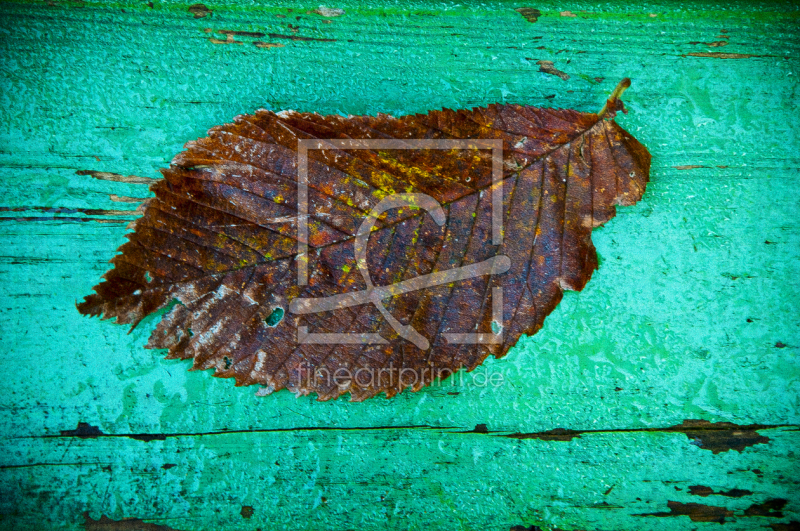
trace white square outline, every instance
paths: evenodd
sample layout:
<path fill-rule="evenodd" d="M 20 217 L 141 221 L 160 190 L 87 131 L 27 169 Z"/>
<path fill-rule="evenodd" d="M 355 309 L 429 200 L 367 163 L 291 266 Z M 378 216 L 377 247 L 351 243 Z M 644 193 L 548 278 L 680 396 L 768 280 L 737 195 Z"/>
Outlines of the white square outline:
<path fill-rule="evenodd" d="M 308 150 L 313 149 L 471 149 L 492 149 L 492 183 L 491 187 L 492 223 L 492 245 L 499 246 L 503 240 L 503 196 L 501 183 L 503 179 L 502 139 L 298 139 L 297 192 L 298 219 L 297 230 L 298 254 L 297 253 L 298 286 L 307 285 L 308 279 Z M 442 333 L 443 337 L 451 344 L 502 344 L 503 328 L 503 287 L 492 287 L 492 319 L 499 327 L 498 334 L 482 333 Z M 387 340 L 378 334 L 370 333 L 308 333 L 308 326 L 298 326 L 298 343 L 305 344 L 388 344 Z"/>

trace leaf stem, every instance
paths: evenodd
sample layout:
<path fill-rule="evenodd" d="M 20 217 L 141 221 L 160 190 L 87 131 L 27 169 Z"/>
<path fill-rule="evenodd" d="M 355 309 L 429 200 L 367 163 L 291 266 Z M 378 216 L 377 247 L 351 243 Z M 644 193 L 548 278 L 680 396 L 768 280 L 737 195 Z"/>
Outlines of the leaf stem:
<path fill-rule="evenodd" d="M 602 109 L 598 112 L 598 116 L 601 118 L 609 111 L 609 107 L 615 107 L 614 102 L 619 99 L 623 93 L 631 84 L 630 78 L 624 78 L 616 87 L 607 100 Z"/>

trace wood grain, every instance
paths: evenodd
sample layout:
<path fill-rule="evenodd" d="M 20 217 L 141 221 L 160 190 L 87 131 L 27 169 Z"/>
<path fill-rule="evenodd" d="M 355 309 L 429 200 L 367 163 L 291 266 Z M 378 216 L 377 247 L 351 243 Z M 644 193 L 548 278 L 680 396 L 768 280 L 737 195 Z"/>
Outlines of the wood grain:
<path fill-rule="evenodd" d="M 176 529 L 494 529 L 529 528 L 576 530 L 790 529 L 800 518 L 797 460 L 799 311 L 798 140 L 796 132 L 799 10 L 792 2 L 748 3 L 487 3 L 471 5 L 413 2 L 383 6 L 341 1 L 327 7 L 345 10 L 335 17 L 312 13 L 318 4 L 267 7 L 230 1 L 190 10 L 187 3 L 26 2 L 0 4 L 0 198 L 0 279 L 0 334 L 5 348 L 0 415 L 0 527 L 14 529 L 100 529 L 127 518 Z M 634 82 L 624 98 L 630 113 L 616 119 L 652 152 L 651 182 L 643 200 L 592 234 L 601 266 L 583 293 L 569 293 L 534 338 L 524 339 L 505 357 L 418 393 L 360 403 L 320 402 L 280 392 L 265 398 L 143 348 L 158 318 L 148 318 L 129 335 L 124 327 L 79 316 L 74 306 L 108 267 L 106 260 L 120 244 L 138 205 L 113 199 L 146 197 L 142 178 L 154 178 L 184 143 L 239 114 L 262 108 L 331 114 L 409 114 L 439 108 L 466 108 L 498 102 L 596 111 L 618 80 L 627 76 Z M 543 60 L 570 78 L 539 71 Z"/>

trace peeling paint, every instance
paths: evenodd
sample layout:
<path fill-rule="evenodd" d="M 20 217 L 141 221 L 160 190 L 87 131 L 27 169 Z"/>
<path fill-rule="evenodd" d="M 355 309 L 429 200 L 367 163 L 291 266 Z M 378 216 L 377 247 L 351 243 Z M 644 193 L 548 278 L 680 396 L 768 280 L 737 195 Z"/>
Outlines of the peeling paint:
<path fill-rule="evenodd" d="M 527 7 L 521 7 L 514 10 L 521 14 L 529 23 L 534 23 L 538 21 L 538 19 L 542 14 L 540 10 Z"/>
<path fill-rule="evenodd" d="M 267 36 L 272 39 L 285 39 L 297 41 L 306 41 L 329 42 L 335 42 L 337 39 L 319 38 L 305 37 L 293 35 L 289 35 L 273 33 L 271 33 Z"/>
<path fill-rule="evenodd" d="M 701 44 L 711 47 L 720 47 L 727 46 L 729 43 L 726 41 L 703 42 L 697 41 L 692 41 L 688 43 L 694 45 Z M 729 37 L 723 36 L 724 38 L 728 38 Z"/>
<path fill-rule="evenodd" d="M 345 13 L 344 9 L 334 8 L 329 8 L 324 6 L 320 6 L 319 8 L 311 11 L 308 13 L 318 14 L 324 17 L 336 17 L 344 15 Z"/>
<path fill-rule="evenodd" d="M 689 487 L 689 493 L 696 496 L 707 497 L 711 495 L 716 495 L 737 498 L 745 496 L 752 495 L 752 491 L 744 489 L 731 489 L 727 491 L 715 491 L 711 488 L 707 486 L 693 485 Z"/>
<path fill-rule="evenodd" d="M 528 433 L 516 433 L 504 435 L 504 437 L 523 439 L 538 439 L 548 441 L 569 441 L 584 434 L 596 433 L 635 432 L 644 432 L 683 433 L 701 449 L 708 450 L 715 454 L 731 450 L 735 450 L 741 453 L 746 447 L 770 442 L 769 438 L 758 434 L 757 430 L 783 427 L 787 427 L 780 425 L 754 425 L 740 426 L 732 423 L 724 422 L 713 423 L 702 420 L 685 420 L 681 425 L 663 428 L 622 429 L 600 430 L 574 430 L 559 428 L 542 432 Z"/>
<path fill-rule="evenodd" d="M 723 525 L 727 519 L 736 516 L 740 518 L 755 517 L 781 518 L 784 516 L 782 510 L 789 500 L 780 498 L 778 499 L 770 499 L 760 504 L 753 504 L 741 514 L 735 514 L 733 510 L 723 507 L 713 506 L 696 503 L 685 503 L 674 501 L 666 502 L 670 512 L 642 513 L 634 516 L 661 517 L 689 516 L 693 522 L 715 522 Z"/>
<path fill-rule="evenodd" d="M 755 57 L 762 57 L 764 56 L 753 54 L 725 53 L 717 52 L 709 52 L 707 53 L 699 52 L 682 55 L 682 57 L 690 56 L 695 57 L 715 58 L 728 59 L 741 59 Z"/>
<path fill-rule="evenodd" d="M 667 517 L 688 516 L 694 522 L 708 522 L 725 523 L 725 518 L 730 518 L 734 516 L 734 512 L 723 507 L 710 506 L 697 503 L 683 503 L 675 501 L 668 501 L 667 504 L 670 512 L 642 513 L 634 516 L 653 517 Z"/>
<path fill-rule="evenodd" d="M 786 499 L 779 498 L 775 499 L 770 499 L 760 504 L 754 504 L 744 511 L 744 516 L 780 518 L 784 516 L 782 510 L 789 501 Z"/>
<path fill-rule="evenodd" d="M 241 41 L 234 40 L 234 36 L 229 34 L 225 40 L 218 39 L 213 37 L 209 38 L 209 42 L 216 44 L 245 44 Z"/>
<path fill-rule="evenodd" d="M 129 175 L 127 176 L 115 173 L 89 170 L 80 170 L 75 173 L 82 176 L 87 175 L 95 179 L 133 184 L 153 184 L 159 181 L 161 178 L 150 178 L 133 175 Z"/>
<path fill-rule="evenodd" d="M 57 207 L 31 206 L 27 207 L 0 207 L 0 212 L 19 212 L 32 211 L 56 214 L 70 214 L 81 213 L 89 215 L 133 215 L 138 212 L 135 210 L 118 210 L 96 209 L 79 208 Z"/>
<path fill-rule="evenodd" d="M 569 75 L 555 68 L 553 61 L 541 60 L 536 62 L 540 66 L 539 71 L 556 76 L 566 81 L 571 77 Z"/>
<path fill-rule="evenodd" d="M 267 34 L 260 32 L 239 31 L 229 30 L 217 30 L 217 34 L 218 33 L 230 36 L 248 37 L 257 38 L 262 38 Z"/>
<path fill-rule="evenodd" d="M 113 520 L 102 514 L 99 519 L 95 520 L 90 517 L 88 512 L 84 512 L 84 527 L 85 531 L 181 531 L 178 529 L 163 525 L 148 523 L 138 518 L 124 518 L 120 520 Z"/>
<path fill-rule="evenodd" d="M 195 20 L 196 19 L 204 18 L 212 14 L 213 11 L 208 8 L 208 7 L 201 3 L 197 3 L 192 5 L 186 10 L 194 16 Z"/>
<path fill-rule="evenodd" d="M 109 197 L 110 201 L 125 203 L 139 203 L 145 201 L 147 198 L 130 197 L 126 196 L 121 196 L 114 194 L 110 194 Z"/>
<path fill-rule="evenodd" d="M 800 521 L 793 520 L 787 523 L 773 523 L 764 527 L 770 529 L 773 531 L 800 531 Z"/>

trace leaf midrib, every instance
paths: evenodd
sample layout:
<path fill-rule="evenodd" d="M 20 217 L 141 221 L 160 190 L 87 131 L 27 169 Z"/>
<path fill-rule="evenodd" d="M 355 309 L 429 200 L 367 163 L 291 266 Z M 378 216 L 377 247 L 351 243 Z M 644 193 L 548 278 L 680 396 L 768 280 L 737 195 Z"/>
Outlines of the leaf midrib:
<path fill-rule="evenodd" d="M 210 272 L 187 280 L 175 282 L 165 282 L 152 288 L 162 288 L 165 286 L 178 286 L 187 283 L 195 282 L 200 279 L 222 275 L 226 275 L 234 272 L 278 262 L 285 260 L 295 260 L 299 253 L 295 253 L 275 260 L 269 260 L 265 262 L 255 263 L 240 267 L 233 268 L 218 272 Z M 568 146 L 578 138 L 582 138 L 600 124 L 604 122 L 602 118 L 598 116 L 595 122 L 590 126 L 582 130 L 567 141 L 557 147 L 545 152 L 515 172 L 503 176 L 502 182 L 514 175 L 519 174 L 534 165 L 547 158 L 555 152 Z M 441 204 L 444 208 L 465 197 L 487 190 L 496 183 L 491 181 L 489 184 L 476 189 Z M 425 211 L 417 208 L 417 212 L 410 214 L 409 216 L 400 218 L 393 222 L 383 226 L 378 231 L 389 229 L 401 223 L 422 215 L 424 215 Z M 309 251 L 312 249 L 320 251 L 335 245 L 339 245 L 350 241 L 354 239 L 355 235 L 320 246 L 310 247 Z M 252 224 L 265 230 L 270 230 L 249 219 L 239 218 L 247 222 Z M 258 195 L 238 187 L 237 187 L 245 193 L 260 197 Z M 208 207 L 199 203 L 192 198 L 186 197 L 189 201 Z M 249 138 L 251 140 L 263 143 L 263 140 Z M 240 217 L 233 214 L 227 213 L 236 217 Z M 247 245 L 243 242 L 238 242 L 245 245 Z M 228 162 L 237 162 L 228 160 Z M 173 258 L 169 257 L 173 260 L 178 261 Z"/>

